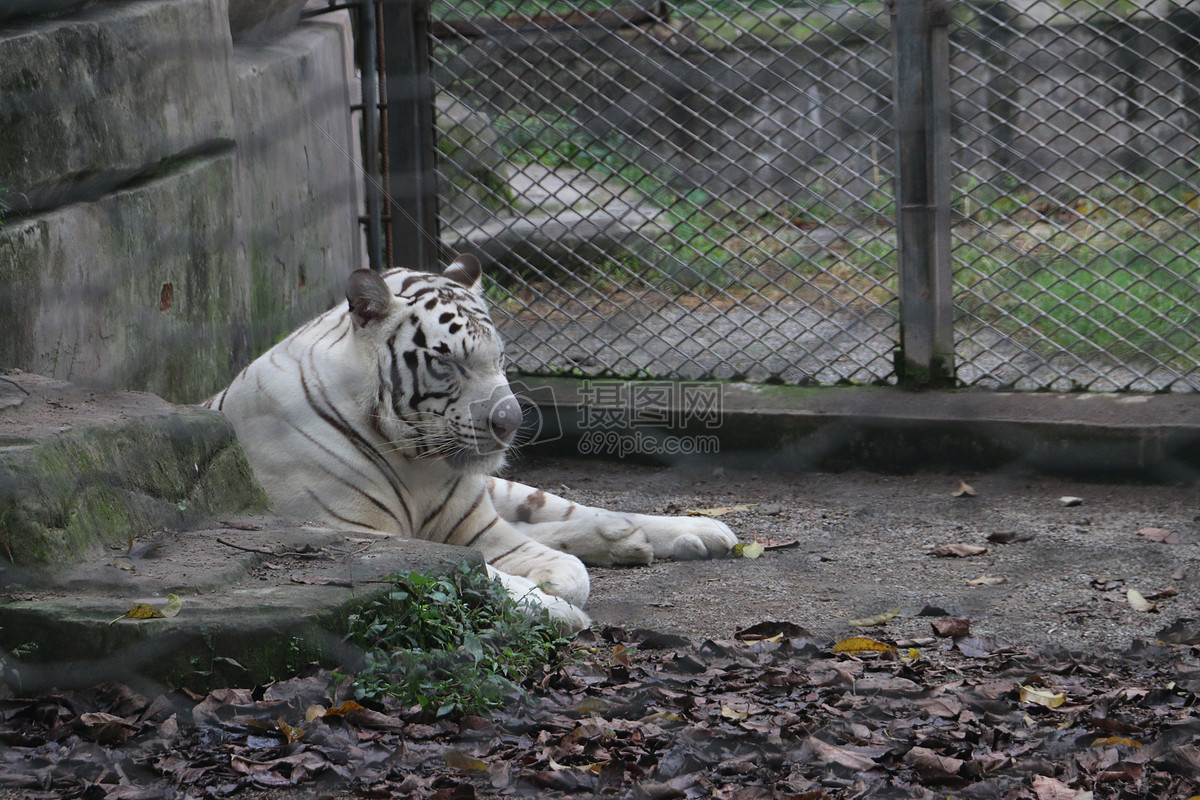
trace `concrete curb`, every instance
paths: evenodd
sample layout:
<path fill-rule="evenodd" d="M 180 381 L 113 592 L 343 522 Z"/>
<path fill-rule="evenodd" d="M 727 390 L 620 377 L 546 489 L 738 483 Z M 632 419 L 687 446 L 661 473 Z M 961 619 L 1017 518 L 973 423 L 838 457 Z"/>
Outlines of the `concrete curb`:
<path fill-rule="evenodd" d="M 532 409 L 539 431 L 524 449 L 525 454 L 572 453 L 665 462 L 705 460 L 732 467 L 806 470 L 877 469 L 888 471 L 1019 468 L 1080 476 L 1133 478 L 1166 482 L 1191 482 L 1200 478 L 1200 394 L 1125 395 L 968 392 L 915 392 L 885 387 L 841 387 L 816 389 L 785 386 L 657 381 L 592 381 L 562 378 L 526 378 L 513 381 L 518 394 Z M 637 424 L 637 392 L 647 401 L 649 393 L 666 402 L 666 417 L 676 424 Z M 680 438 L 715 436 L 718 452 L 688 452 Z M 611 425 L 598 424 L 596 409 L 607 411 Z M 718 414 L 715 423 L 711 419 L 714 398 Z"/>
<path fill-rule="evenodd" d="M 362 654 L 343 641 L 351 613 L 391 591 L 390 575 L 416 573 L 438 576 L 462 567 L 482 568 L 483 558 L 472 550 L 397 538 L 349 539 L 339 532 L 279 518 L 247 518 L 210 529 L 175 533 L 155 546 L 153 556 L 127 560 L 121 569 L 111 560 L 85 562 L 39 587 L 34 575 L 29 585 L 0 606 L 0 643 L 6 649 L 27 651 L 27 656 L 9 663 L 7 680 L 24 691 L 93 684 L 105 680 L 187 687 L 198 692 L 217 686 L 263 683 L 289 675 L 311 661 L 352 666 Z M 177 594 L 184 603 L 178 615 L 168 619 L 121 619 L 137 602 L 164 607 L 168 594 Z"/>

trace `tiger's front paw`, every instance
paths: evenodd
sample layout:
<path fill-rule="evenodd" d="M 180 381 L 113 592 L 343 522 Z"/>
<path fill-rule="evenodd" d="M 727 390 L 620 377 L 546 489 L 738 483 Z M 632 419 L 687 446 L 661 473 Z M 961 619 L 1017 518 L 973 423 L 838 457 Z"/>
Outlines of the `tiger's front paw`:
<path fill-rule="evenodd" d="M 692 560 L 716 557 L 727 554 L 737 542 L 737 538 L 726 524 L 713 518 L 655 518 L 653 525 L 645 525 L 647 536 L 653 546 L 656 557 L 683 560 Z"/>
<path fill-rule="evenodd" d="M 538 557 L 538 563 L 530 566 L 524 576 L 544 593 L 558 597 L 575 606 L 583 607 L 590 592 L 590 583 L 586 568 L 577 557 L 561 553 L 548 554 Z"/>
<path fill-rule="evenodd" d="M 534 583 L 527 578 L 504 573 L 489 566 L 488 569 L 490 576 L 501 581 L 527 617 L 536 620 L 543 610 L 568 632 L 577 632 L 590 626 L 592 621 L 584 611 L 563 598 L 545 593 Z"/>

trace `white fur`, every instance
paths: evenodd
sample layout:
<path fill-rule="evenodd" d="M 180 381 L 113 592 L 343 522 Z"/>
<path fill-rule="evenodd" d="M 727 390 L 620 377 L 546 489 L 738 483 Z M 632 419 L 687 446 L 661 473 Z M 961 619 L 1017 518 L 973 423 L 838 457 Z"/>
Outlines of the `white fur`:
<path fill-rule="evenodd" d="M 398 270 L 385 274 L 386 286 L 371 274 L 355 273 L 348 285 L 348 302 L 309 322 L 248 366 L 226 389 L 205 403 L 230 417 L 257 477 L 280 512 L 343 528 L 471 546 L 481 551 L 492 573 L 521 602 L 544 608 L 572 629 L 583 628 L 591 622 L 582 609 L 590 590 L 585 564 L 646 564 L 654 558 L 702 558 L 726 553 L 737 541 L 726 525 L 711 519 L 658 517 L 593 509 L 520 484 L 487 476 L 501 465 L 512 436 L 512 414 L 519 410 L 503 375 L 500 338 L 487 316 L 479 290 L 477 263 L 460 259 L 444 277 Z"/>

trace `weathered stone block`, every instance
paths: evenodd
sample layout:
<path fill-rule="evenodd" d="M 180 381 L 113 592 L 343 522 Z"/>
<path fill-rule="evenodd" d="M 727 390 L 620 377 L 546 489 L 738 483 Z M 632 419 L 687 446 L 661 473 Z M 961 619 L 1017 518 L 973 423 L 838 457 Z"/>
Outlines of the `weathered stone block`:
<path fill-rule="evenodd" d="M 106 547 L 164 528 L 185 528 L 213 515 L 266 510 L 267 500 L 252 474 L 228 421 L 221 414 L 190 406 L 175 407 L 150 394 L 106 395 L 26 373 L 13 373 L 0 380 L 0 418 L 4 424 L 0 432 L 0 571 L 6 562 L 20 568 L 62 568 L 81 557 L 103 553 Z"/>
<path fill-rule="evenodd" d="M 341 295 L 346 274 L 362 265 L 357 201 L 361 194 L 358 176 L 357 137 L 348 112 L 351 102 L 347 72 L 352 46 L 348 27 L 334 22 L 307 22 L 267 48 L 235 47 L 232 90 L 238 187 L 234 205 L 241 236 L 237 253 L 248 276 L 250 295 L 250 348 L 257 355 L 300 323 L 330 307 Z"/>
<path fill-rule="evenodd" d="M 91 685 L 107 679 L 133 683 L 143 679 L 201 690 L 216 686 L 265 683 L 292 673 L 302 664 L 316 659 L 330 666 L 355 663 L 362 654 L 344 641 L 350 616 L 367 604 L 385 599 L 394 586 L 388 577 L 413 572 L 437 576 L 466 567 L 481 569 L 484 561 L 477 551 L 429 542 L 383 537 L 367 544 L 349 541 L 341 532 L 261 516 L 224 526 L 162 536 L 155 559 L 138 559 L 135 571 L 117 570 L 107 563 L 92 562 L 60 576 L 56 592 L 0 605 L 0 650 L 22 647 L 35 651 L 29 658 L 8 661 L 10 683 L 26 691 L 56 686 Z M 176 593 L 184 603 L 178 617 L 113 623 L 138 600 L 162 606 L 168 593 Z M 286 568 L 273 580 L 256 576 L 265 560 Z M 222 542 L 235 542 L 255 552 L 240 551 Z M 323 554 L 324 558 L 298 558 L 294 553 Z"/>
<path fill-rule="evenodd" d="M 150 390 L 175 401 L 198 401 L 222 386 L 249 357 L 245 281 L 236 262 L 234 222 L 228 210 L 234 206 L 234 156 L 227 154 L 180 161 L 170 173 L 91 203 L 73 205 L 0 226 L 0 316 L 6 320 L 6 334 L 0 337 L 0 365 L 12 365 L 64 380 L 85 380 L 92 385 Z"/>
<path fill-rule="evenodd" d="M 235 42 L 247 42 L 262 43 L 287 33 L 297 24 L 306 0 L 229 0 L 229 27 Z"/>
<path fill-rule="evenodd" d="M 201 0 L 153 0 L 149 2 L 94 4 L 69 16 L 46 18 L 0 33 L 0 171 L 6 203 L 19 211 L 49 209 L 77 200 L 94 198 L 158 168 L 166 159 L 219 147 L 231 137 L 229 83 L 231 47 L 225 1 Z"/>
<path fill-rule="evenodd" d="M 311 659 L 347 663 L 357 656 L 342 643 L 350 613 L 391 591 L 389 576 L 416 571 L 434 575 L 465 567 L 483 568 L 478 551 L 395 537 L 349 538 L 344 532 L 264 515 L 268 503 L 223 415 L 193 406 L 174 406 L 151 394 L 95 392 L 27 373 L 0 374 L 0 585 L 20 584 L 29 591 L 0 598 L 0 652 L 21 648 L 31 652 L 23 659 L 3 659 L 0 679 L 25 690 L 139 678 L 203 688 L 228 681 L 266 682 Z M 167 594 L 180 595 L 184 609 L 172 619 L 114 622 L 136 602 L 164 602 Z M 218 653 L 226 671 L 210 671 Z"/>

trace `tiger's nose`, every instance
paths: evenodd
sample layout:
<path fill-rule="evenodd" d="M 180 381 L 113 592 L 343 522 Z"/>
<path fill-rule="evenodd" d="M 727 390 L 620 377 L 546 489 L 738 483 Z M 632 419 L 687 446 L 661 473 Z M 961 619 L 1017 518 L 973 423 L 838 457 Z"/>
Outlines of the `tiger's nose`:
<path fill-rule="evenodd" d="M 519 402 L 511 395 L 493 405 L 490 416 L 490 423 L 493 434 L 498 441 L 506 444 L 512 439 L 522 422 L 522 413 Z"/>

